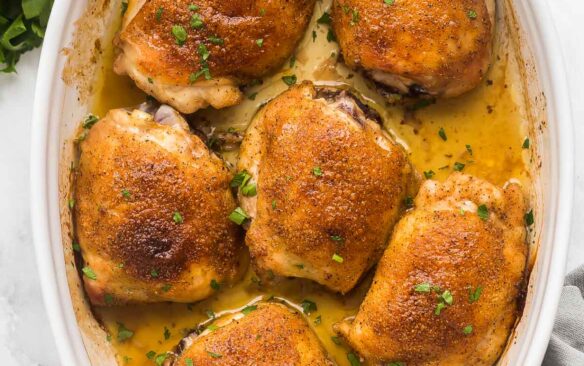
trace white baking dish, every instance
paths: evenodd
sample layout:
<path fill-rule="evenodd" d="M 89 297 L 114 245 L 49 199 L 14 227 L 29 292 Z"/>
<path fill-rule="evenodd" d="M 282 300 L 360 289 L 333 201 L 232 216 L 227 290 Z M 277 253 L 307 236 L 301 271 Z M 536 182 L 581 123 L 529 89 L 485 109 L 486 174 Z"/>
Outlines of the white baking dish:
<path fill-rule="evenodd" d="M 521 365 L 539 365 L 543 358 L 551 332 L 563 281 L 572 209 L 573 173 L 573 141 L 570 108 L 563 62 L 548 2 L 544 0 L 508 0 L 513 9 L 512 21 L 517 25 L 517 39 L 525 62 L 526 88 L 532 115 L 535 121 L 532 138 L 537 138 L 542 166 L 536 172 L 536 237 L 539 247 L 528 290 L 525 310 L 500 364 Z M 72 279 L 70 264 L 71 255 L 62 249 L 67 227 L 60 220 L 66 213 L 67 169 L 72 150 L 67 144 L 76 124 L 87 111 L 87 106 L 78 104 L 76 91 L 64 83 L 61 77 L 66 58 L 61 50 L 70 43 L 76 20 L 82 15 L 88 0 L 56 0 L 47 31 L 38 74 L 32 133 L 31 193 L 33 228 L 38 266 L 45 304 L 63 365 L 92 365 L 111 364 L 111 351 L 95 335 L 100 333 L 90 314 L 82 309 L 78 280 Z"/>

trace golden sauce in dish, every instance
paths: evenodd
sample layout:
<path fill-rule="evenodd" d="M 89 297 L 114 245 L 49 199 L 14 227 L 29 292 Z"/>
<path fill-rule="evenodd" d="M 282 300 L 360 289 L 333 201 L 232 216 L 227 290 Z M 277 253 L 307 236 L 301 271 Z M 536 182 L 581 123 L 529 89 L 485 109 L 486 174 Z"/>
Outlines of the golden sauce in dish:
<path fill-rule="evenodd" d="M 262 84 L 246 90 L 247 99 L 240 105 L 219 111 L 210 109 L 198 112 L 190 120 L 205 120 L 220 130 L 235 129 L 243 132 L 259 107 L 285 90 L 287 86 L 282 80 L 282 76 L 295 74 L 299 81 L 309 79 L 321 84 L 351 87 L 381 114 L 386 128 L 407 150 L 413 163 L 421 173 L 425 172 L 441 181 L 457 168 L 500 185 L 513 178 L 518 179 L 527 187 L 531 184 L 526 159 L 528 150 L 522 148 L 527 132 L 527 118 L 524 110 L 519 72 L 504 22 L 498 21 L 493 64 L 484 82 L 475 90 L 459 98 L 443 100 L 413 111 L 405 112 L 405 108 L 387 105 L 372 84 L 337 61 L 338 47 L 336 43 L 327 41 L 327 25 L 319 25 L 315 22 L 329 6 L 331 0 L 318 1 L 313 19 L 297 51 L 295 64 L 287 63 L 280 72 L 264 79 Z M 336 363 L 340 365 L 351 365 L 346 356 L 349 350 L 334 337 L 332 325 L 346 317 L 354 315 L 369 286 L 371 274 L 348 296 L 333 294 L 322 287 L 304 280 L 286 280 L 271 288 L 261 288 L 250 269 L 243 281 L 233 287 L 219 290 L 213 297 L 195 304 L 173 304 L 169 303 L 103 308 L 94 308 L 94 313 L 111 335 L 111 341 L 117 352 L 119 365 L 143 365 L 156 364 L 146 356 L 149 351 L 159 354 L 172 350 L 182 338 L 212 315 L 236 310 L 255 300 L 272 296 L 283 299 L 302 311 L 300 304 L 306 299 L 317 303 L 317 311 L 307 315 L 307 319 Z M 129 78 L 116 75 L 112 70 L 115 49 L 110 45 L 105 51 L 93 106 L 93 113 L 103 117 L 109 109 L 136 106 L 147 98 Z M 120 324 L 133 332 L 133 337 L 119 342 L 117 336 Z M 238 152 L 224 153 L 225 159 L 234 164 Z M 116 30 L 120 24 L 119 19 L 115 24 Z M 313 40 L 313 29 L 317 36 Z"/>

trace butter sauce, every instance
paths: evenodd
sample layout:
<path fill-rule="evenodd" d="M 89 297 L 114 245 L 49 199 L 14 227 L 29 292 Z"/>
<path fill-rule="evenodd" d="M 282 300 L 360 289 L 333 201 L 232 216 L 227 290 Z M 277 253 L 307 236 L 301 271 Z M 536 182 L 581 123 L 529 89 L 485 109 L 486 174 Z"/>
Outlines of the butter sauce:
<path fill-rule="evenodd" d="M 507 26 L 499 16 L 493 64 L 486 78 L 478 88 L 462 97 L 442 101 L 407 113 L 402 107 L 387 105 L 371 83 L 338 61 L 338 45 L 327 41 L 328 26 L 315 22 L 330 5 L 331 0 L 317 2 L 313 18 L 295 56 L 296 60 L 292 67 L 289 61 L 280 72 L 264 79 L 262 84 L 245 91 L 248 97 L 240 105 L 219 111 L 210 109 L 199 112 L 192 117 L 191 121 L 206 121 L 219 130 L 235 129 L 243 132 L 259 107 L 285 90 L 287 86 L 282 80 L 283 76 L 295 74 L 299 82 L 308 78 L 322 85 L 335 85 L 354 88 L 370 106 L 381 114 L 385 127 L 406 149 L 420 173 L 432 171 L 435 179 L 443 180 L 455 169 L 456 163 L 464 164 L 464 171 L 500 185 L 514 177 L 527 186 L 531 185 L 526 151 L 522 147 L 528 128 L 516 55 L 509 40 Z M 336 344 L 333 339 L 332 325 L 345 317 L 354 315 L 368 288 L 371 274 L 348 296 L 333 294 L 322 287 L 304 280 L 288 279 L 271 288 L 258 286 L 251 269 L 242 281 L 231 288 L 222 289 L 209 299 L 195 304 L 153 304 L 93 309 L 95 314 L 111 335 L 111 341 L 117 352 L 119 365 L 154 365 L 154 361 L 147 358 L 149 350 L 160 354 L 171 350 L 185 336 L 200 323 L 209 320 L 210 311 L 217 315 L 236 310 L 258 299 L 274 296 L 287 300 L 301 311 L 300 303 L 306 299 L 316 302 L 318 310 L 309 315 L 307 319 L 336 363 L 340 365 L 350 365 L 346 355 L 349 350 L 343 345 Z M 92 112 L 103 117 L 109 109 L 135 106 L 145 100 L 145 94 L 137 88 L 129 78 L 116 75 L 112 69 L 115 52 L 112 43 L 104 51 Z M 116 339 L 119 323 L 134 332 L 132 337 L 121 342 Z M 232 163 L 236 162 L 237 152 L 224 153 L 224 158 Z M 113 26 L 116 31 L 122 22 L 119 18 Z"/>

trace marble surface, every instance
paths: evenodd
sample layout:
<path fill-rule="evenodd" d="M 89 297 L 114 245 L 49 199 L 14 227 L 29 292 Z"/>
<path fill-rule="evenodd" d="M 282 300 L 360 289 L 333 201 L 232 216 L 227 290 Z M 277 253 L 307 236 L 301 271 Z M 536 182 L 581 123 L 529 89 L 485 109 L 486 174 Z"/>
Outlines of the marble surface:
<path fill-rule="evenodd" d="M 33 93 L 39 54 L 37 50 L 25 55 L 18 67 L 19 75 L 0 75 L 0 165 L 2 173 L 0 183 L 0 276 L 0 363 L 5 366 L 60 365 L 43 305 L 36 267 L 30 227 L 29 203 L 29 140 Z M 575 208 L 570 253 L 567 266 L 568 271 L 584 263 L 584 245 L 581 241 L 584 236 L 584 152 L 584 143 L 577 141 L 584 139 L 584 54 L 581 37 L 584 32 L 584 3 L 580 0 L 555 0 L 551 8 L 560 34 L 568 71 L 574 113 L 576 144 L 576 169 Z"/>

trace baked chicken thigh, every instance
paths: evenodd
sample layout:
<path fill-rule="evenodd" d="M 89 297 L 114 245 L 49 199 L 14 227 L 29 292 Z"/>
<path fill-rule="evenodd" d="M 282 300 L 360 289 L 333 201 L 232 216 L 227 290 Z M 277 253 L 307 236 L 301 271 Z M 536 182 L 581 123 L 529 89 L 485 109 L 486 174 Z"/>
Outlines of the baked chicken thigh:
<path fill-rule="evenodd" d="M 74 222 L 85 266 L 83 270 L 85 287 L 91 302 L 98 305 L 160 301 L 193 302 L 209 296 L 214 291 L 212 284 L 228 283 L 238 279 L 246 265 L 240 229 L 227 218 L 235 206 L 235 200 L 229 188 L 231 175 L 220 159 L 211 153 L 199 138 L 191 134 L 185 120 L 168 106 L 162 106 L 154 115 L 138 110 L 132 112 L 122 109 L 112 110 L 92 127 L 80 145 L 80 157 L 75 184 Z"/>
<path fill-rule="evenodd" d="M 362 70 L 376 82 L 388 87 L 393 92 L 414 96 L 422 94 L 439 97 L 455 97 L 477 86 L 489 68 L 495 23 L 495 0 L 397 0 L 390 2 L 386 1 L 356 0 L 334 0 L 332 11 L 333 25 L 344 60 L 349 67 Z"/>
<path fill-rule="evenodd" d="M 240 201 L 244 211 L 252 220 L 246 238 L 246 242 L 259 275 L 264 274 L 308 278 L 343 294 L 350 291 L 366 271 L 372 267 L 382 255 L 393 227 L 404 206 L 404 200 L 415 188 L 416 175 L 404 151 L 377 123 L 378 115 L 345 90 L 318 88 L 309 82 L 304 82 L 279 96 L 258 112 L 247 131 L 242 143 L 238 165 L 239 175 L 248 175 L 249 179 L 240 192 Z"/>
<path fill-rule="evenodd" d="M 275 303 L 262 303 L 245 307 L 243 313 L 236 314 L 225 322 L 221 318 L 213 323 L 215 330 L 207 330 L 200 335 L 193 334 L 182 341 L 180 347 L 180 354 L 172 365 L 181 366 L 190 364 L 200 366 L 333 366 L 333 364 L 328 358 L 324 349 L 317 338 L 301 315 L 283 305 Z"/>
<path fill-rule="evenodd" d="M 140 88 L 160 101 L 169 104 L 183 113 L 191 113 L 210 105 L 217 109 L 238 104 L 242 98 L 239 85 L 262 77 L 282 65 L 290 56 L 301 39 L 312 14 L 315 0 L 245 0 L 231 1 L 209 0 L 129 0 L 121 32 L 116 42 L 120 52 L 113 68 L 120 74 L 128 74 Z"/>
<path fill-rule="evenodd" d="M 402 362 L 410 366 L 422 366 L 493 365 L 501 354 L 519 312 L 518 299 L 525 272 L 527 250 L 524 220 L 525 204 L 521 186 L 510 182 L 502 190 L 485 181 L 456 172 L 445 182 L 425 181 L 415 201 L 415 209 L 409 213 L 397 224 L 390 244 L 377 268 L 373 283 L 354 321 L 345 321 L 337 325 L 337 329 L 354 349 L 373 364 L 385 362 Z"/>

